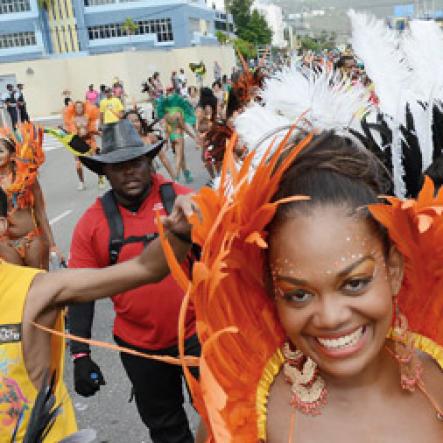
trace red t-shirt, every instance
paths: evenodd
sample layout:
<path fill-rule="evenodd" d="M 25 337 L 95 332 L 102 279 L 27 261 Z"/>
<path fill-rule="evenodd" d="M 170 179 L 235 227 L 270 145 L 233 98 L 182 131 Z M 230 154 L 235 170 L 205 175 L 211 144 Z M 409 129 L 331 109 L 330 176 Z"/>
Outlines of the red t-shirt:
<path fill-rule="evenodd" d="M 159 283 L 147 285 L 114 296 L 113 300 L 116 317 L 114 323 L 114 334 L 126 342 L 136 346 L 150 350 L 158 350 L 176 345 L 178 340 L 178 320 L 179 312 L 184 295 L 172 277 L 168 276 Z M 72 238 L 69 264 L 69 268 L 102 268 L 109 265 L 109 248 L 110 230 L 99 199 L 86 211 L 77 224 Z M 163 216 L 165 212 L 161 201 L 159 190 L 160 185 L 167 182 L 162 176 L 155 174 L 153 178 L 151 191 L 136 214 L 119 205 L 124 227 L 125 237 L 134 236 L 142 236 L 146 234 L 158 232 L 154 219 L 157 209 Z M 117 262 L 122 262 L 141 254 L 143 247 L 143 243 L 123 245 Z M 187 314 L 186 323 L 186 338 L 195 334 L 195 314 L 191 306 Z M 177 195 L 190 193 L 189 189 L 174 182 L 173 186 Z"/>

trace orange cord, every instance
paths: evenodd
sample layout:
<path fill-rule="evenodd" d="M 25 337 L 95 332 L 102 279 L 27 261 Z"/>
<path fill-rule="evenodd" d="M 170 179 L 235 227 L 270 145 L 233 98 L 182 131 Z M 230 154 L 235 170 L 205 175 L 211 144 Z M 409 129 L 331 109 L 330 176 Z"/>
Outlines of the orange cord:
<path fill-rule="evenodd" d="M 296 413 L 295 409 L 291 415 L 290 423 L 290 427 L 288 439 L 288 443 L 294 443 L 295 431 Z"/>
<path fill-rule="evenodd" d="M 46 332 L 63 338 L 72 340 L 90 345 L 95 346 L 136 356 L 175 365 L 182 366 L 184 365 L 194 367 L 199 366 L 199 358 L 192 356 L 185 356 L 182 358 L 176 358 L 168 356 L 156 355 L 150 355 L 128 348 L 115 345 L 111 343 L 87 339 L 49 328 L 34 322 L 31 322 L 32 325 L 41 330 Z"/>

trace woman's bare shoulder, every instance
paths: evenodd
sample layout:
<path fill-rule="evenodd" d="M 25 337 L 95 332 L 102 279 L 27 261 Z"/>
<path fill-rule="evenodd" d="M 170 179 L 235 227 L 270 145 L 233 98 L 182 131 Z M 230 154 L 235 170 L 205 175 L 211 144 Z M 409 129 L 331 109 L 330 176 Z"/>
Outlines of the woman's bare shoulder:
<path fill-rule="evenodd" d="M 419 352 L 419 357 L 423 365 L 423 382 L 427 391 L 439 407 L 442 412 L 443 410 L 443 369 L 437 361 L 428 354 L 423 352 Z"/>

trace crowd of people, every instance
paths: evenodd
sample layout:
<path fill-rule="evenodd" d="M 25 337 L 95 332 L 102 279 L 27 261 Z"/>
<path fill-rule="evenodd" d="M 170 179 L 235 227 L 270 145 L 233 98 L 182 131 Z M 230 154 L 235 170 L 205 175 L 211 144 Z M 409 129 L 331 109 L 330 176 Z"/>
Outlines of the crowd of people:
<path fill-rule="evenodd" d="M 37 170 L 44 160 L 42 131 L 23 119 L 10 130 L 0 130 L 0 290 L 0 441 L 57 442 L 77 432 L 75 413 L 63 381 L 64 338 L 69 338 L 76 392 L 85 397 L 95 395 L 105 384 L 105 375 L 90 348 L 96 299 L 112 297 L 115 314 L 113 333 L 140 417 L 154 443 L 359 442 L 441 442 L 443 437 L 443 338 L 442 313 L 443 169 L 443 84 L 437 74 L 431 84 L 424 82 L 423 60 L 417 61 L 417 47 L 441 43 L 443 32 L 430 22 L 411 24 L 411 36 L 400 41 L 379 21 L 351 11 L 352 49 L 320 54 L 306 53 L 281 70 L 258 65 L 252 68 L 239 56 L 241 68 L 228 78 L 216 63 L 212 87 L 189 86 L 183 69 L 173 73 L 165 88 L 157 71 L 142 85 L 155 114 L 148 118 L 128 102 L 122 82 L 117 78 L 112 88 L 90 85 L 81 101 L 66 100 L 63 128 L 57 135 L 76 156 L 78 179 L 83 183 L 83 165 L 96 175 L 100 186 L 105 177 L 111 188 L 90 205 L 77 222 L 72 238 L 67 271 L 45 272 L 50 251 L 58 253 L 45 211 Z M 194 180 L 184 153 L 190 144 L 198 148 L 210 182 L 194 195 L 187 185 Z M 193 435 L 184 409 L 183 376 L 201 420 L 197 435 Z M 171 177 L 165 178 L 154 169 L 157 156 Z M 68 305 L 69 334 L 64 331 L 64 308 Z M 400 84 L 391 81 L 386 65 L 402 80 Z M 173 151 L 176 160 L 171 165 L 165 149 Z"/>
<path fill-rule="evenodd" d="M 211 86 L 198 88 L 189 84 L 182 67 L 178 72 L 172 71 L 168 86 L 163 86 L 159 73 L 155 72 L 142 86 L 142 91 L 148 95 L 146 101 L 140 105 L 126 103 L 127 95 L 124 90 L 123 84 L 118 78 L 114 78 L 113 87 L 101 85 L 99 92 L 90 84 L 83 100 L 72 100 L 70 92 L 65 90 L 63 118 L 63 129 L 68 133 L 78 135 L 90 148 L 89 154 L 97 152 L 99 135 L 103 126 L 127 118 L 134 124 L 142 137 L 148 142 L 153 142 L 159 138 L 164 138 L 167 142 L 159 153 L 158 158 L 170 177 L 175 181 L 182 181 L 188 184 L 193 182 L 192 172 L 187 166 L 184 140 L 186 135 L 193 139 L 197 148 L 202 151 L 202 159 L 212 180 L 215 176 L 213 161 L 210 154 L 211 147 L 205 137 L 215 122 L 225 118 L 228 97 L 232 81 L 227 75 L 221 75 L 220 66 L 216 61 L 214 71 L 218 76 Z M 79 181 L 78 190 L 86 189 L 82 164 L 77 156 L 76 161 L 76 169 Z M 98 183 L 99 189 L 104 189 L 104 179 L 99 175 Z M 169 148 L 175 157 L 173 166 L 167 154 Z M 148 116 L 143 111 L 150 108 L 153 112 Z"/>

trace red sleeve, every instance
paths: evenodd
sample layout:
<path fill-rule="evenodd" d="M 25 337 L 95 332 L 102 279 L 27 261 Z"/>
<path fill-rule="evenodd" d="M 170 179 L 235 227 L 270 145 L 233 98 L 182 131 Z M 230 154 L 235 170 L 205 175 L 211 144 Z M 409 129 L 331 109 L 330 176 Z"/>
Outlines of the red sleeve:
<path fill-rule="evenodd" d="M 95 224 L 89 208 L 78 222 L 75 228 L 72 239 L 71 244 L 69 262 L 69 268 L 96 268 L 100 267 L 93 242 L 93 236 Z"/>
<path fill-rule="evenodd" d="M 193 190 L 180 184 L 176 182 L 173 182 L 173 187 L 175 191 L 176 195 L 181 195 L 188 194 L 193 192 Z"/>

